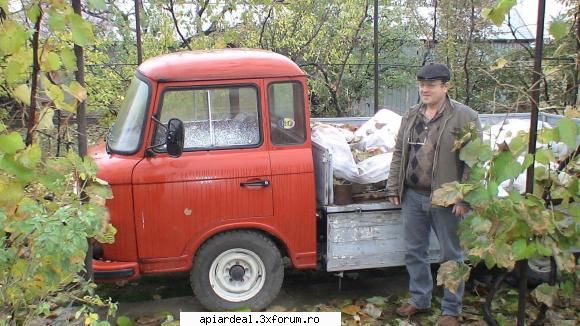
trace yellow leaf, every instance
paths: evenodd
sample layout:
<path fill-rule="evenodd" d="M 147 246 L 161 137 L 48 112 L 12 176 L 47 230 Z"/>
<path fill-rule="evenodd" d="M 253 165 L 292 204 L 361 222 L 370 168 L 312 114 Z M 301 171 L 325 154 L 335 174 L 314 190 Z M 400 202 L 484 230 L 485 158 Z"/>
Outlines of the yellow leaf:
<path fill-rule="evenodd" d="M 359 306 L 355 305 L 349 305 L 344 307 L 340 310 L 344 313 L 350 315 L 356 315 L 361 309 Z"/>
<path fill-rule="evenodd" d="M 501 69 L 509 62 L 504 58 L 498 58 L 500 59 L 496 60 L 495 64 L 490 67 L 490 70 L 493 71 L 500 69 Z"/>
<path fill-rule="evenodd" d="M 85 88 L 79 83 L 77 81 L 73 81 L 68 85 L 69 86 L 65 85 L 62 86 L 64 90 L 79 101 L 81 102 L 87 99 L 87 92 Z"/>
<path fill-rule="evenodd" d="M 95 322 L 99 320 L 99 318 L 98 314 L 94 313 L 91 313 L 85 318 L 84 323 L 86 325 L 90 325 Z"/>
<path fill-rule="evenodd" d="M 41 130 L 53 129 L 54 127 L 53 121 L 54 111 L 51 107 L 46 107 L 40 111 L 38 123 L 36 129 Z"/>
<path fill-rule="evenodd" d="M 22 84 L 18 86 L 13 90 L 13 94 L 16 99 L 22 103 L 26 105 L 30 105 L 30 98 L 31 94 L 30 89 L 27 84 Z"/>

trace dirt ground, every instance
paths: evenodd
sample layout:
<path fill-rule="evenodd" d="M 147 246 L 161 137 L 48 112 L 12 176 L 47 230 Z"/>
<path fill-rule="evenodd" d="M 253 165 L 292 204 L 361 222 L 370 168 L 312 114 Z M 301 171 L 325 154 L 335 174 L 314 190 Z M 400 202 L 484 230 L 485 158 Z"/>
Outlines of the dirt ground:
<path fill-rule="evenodd" d="M 278 296 L 267 311 L 342 311 L 342 325 L 373 325 L 418 326 L 434 325 L 441 312 L 439 308 L 442 289 L 435 287 L 431 312 L 414 316 L 409 320 L 399 318 L 395 313 L 395 309 L 407 299 L 408 276 L 404 267 L 397 267 L 345 273 L 341 279 L 335 273 L 287 270 L 282 288 Z M 117 317 L 131 322 L 118 324 L 122 326 L 160 325 L 167 320 L 179 320 L 179 312 L 190 312 L 205 311 L 193 294 L 189 283 L 189 274 L 175 274 L 170 276 L 148 277 L 121 286 L 112 284 L 99 285 L 97 292 L 101 297 L 111 297 L 120 304 Z M 464 307 L 461 321 L 461 325 L 484 326 L 482 308 L 487 291 L 484 283 L 476 282 L 476 286 L 468 286 L 464 300 Z M 515 317 L 517 313 L 518 291 L 506 282 L 495 297 L 492 309 L 500 325 L 515 325 Z M 576 298 L 564 306 L 554 306 L 548 313 L 548 321 L 545 325 L 571 326 L 580 324 L 580 293 L 576 293 Z M 539 306 L 530 301 L 526 319 L 529 324 L 535 319 Z M 165 325 L 169 326 L 178 325 L 176 321 Z"/>

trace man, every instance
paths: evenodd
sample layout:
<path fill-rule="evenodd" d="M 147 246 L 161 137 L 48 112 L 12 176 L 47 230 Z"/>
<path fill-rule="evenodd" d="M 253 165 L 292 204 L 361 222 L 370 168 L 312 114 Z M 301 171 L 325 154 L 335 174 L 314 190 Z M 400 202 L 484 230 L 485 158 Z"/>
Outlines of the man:
<path fill-rule="evenodd" d="M 417 72 L 417 81 L 421 102 L 410 110 L 402 119 L 397 139 L 386 190 L 387 199 L 394 205 L 402 205 L 402 215 L 407 253 L 405 257 L 406 265 L 410 278 L 409 290 L 411 297 L 409 302 L 398 308 L 396 314 L 407 318 L 417 313 L 430 310 L 433 284 L 428 255 L 430 233 L 433 228 L 439 240 L 441 251 L 441 261 L 462 261 L 463 255 L 457 232 L 460 219 L 469 208 L 459 202 L 451 207 L 434 206 L 431 202 L 432 193 L 445 183 L 462 180 L 467 172 L 467 166 L 459 158 L 459 151 L 452 151 L 456 132 L 472 122 L 481 130 L 477 112 L 466 106 L 449 98 L 448 93 L 451 73 L 448 67 L 442 64 L 427 64 Z M 464 286 L 462 283 L 454 294 L 445 288 L 442 303 L 442 315 L 439 319 L 437 325 L 459 325 L 458 318 L 461 312 Z"/>

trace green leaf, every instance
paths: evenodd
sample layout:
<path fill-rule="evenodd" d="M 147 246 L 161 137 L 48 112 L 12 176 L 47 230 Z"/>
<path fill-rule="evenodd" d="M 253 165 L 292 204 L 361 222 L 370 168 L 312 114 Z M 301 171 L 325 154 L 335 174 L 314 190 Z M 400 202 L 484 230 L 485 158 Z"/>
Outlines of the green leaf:
<path fill-rule="evenodd" d="M 469 193 L 465 196 L 464 200 L 470 204 L 476 206 L 483 203 L 486 203 L 493 199 L 490 195 L 488 190 L 484 187 L 479 187 Z"/>
<path fill-rule="evenodd" d="M 11 20 L 6 20 L 8 21 L 3 21 L 2 26 L 3 30 L 0 34 L 0 57 L 8 55 L 18 51 L 19 49 L 24 48 L 28 40 L 29 34 L 22 25 L 16 22 Z"/>
<path fill-rule="evenodd" d="M 536 161 L 539 163 L 544 164 L 548 164 L 555 161 L 555 158 L 553 153 L 552 150 L 545 148 L 541 148 L 543 149 L 538 149 L 536 153 Z"/>
<path fill-rule="evenodd" d="M 477 163 L 480 161 L 485 161 L 491 159 L 491 150 L 489 145 L 483 143 L 479 138 L 475 140 L 470 142 L 461 149 L 460 154 L 460 159 L 466 163 L 469 167 L 473 167 Z"/>
<path fill-rule="evenodd" d="M 522 163 L 522 168 L 525 170 L 534 163 L 534 158 L 532 154 L 526 154 Z"/>
<path fill-rule="evenodd" d="M 9 155 L 5 155 L 0 158 L 0 169 L 5 171 L 15 176 L 19 180 L 24 182 L 28 182 L 35 177 L 34 171 L 30 169 L 24 167 L 10 156 Z"/>
<path fill-rule="evenodd" d="M 94 43 L 94 36 L 91 24 L 83 19 L 79 14 L 73 13 L 70 17 L 70 21 L 72 30 L 72 34 L 73 42 L 78 45 L 83 47 Z"/>
<path fill-rule="evenodd" d="M 104 0 L 89 0 L 89 4 L 94 8 L 98 10 L 102 10 L 106 9 L 106 4 Z"/>
<path fill-rule="evenodd" d="M 516 178 L 520 175 L 523 170 L 521 165 L 515 160 L 512 153 L 508 151 L 502 152 L 493 159 L 493 164 L 491 168 L 491 172 L 492 176 L 497 183 L 500 183 L 506 180 Z"/>
<path fill-rule="evenodd" d="M 559 20 L 555 20 L 557 21 L 552 21 L 549 27 L 549 33 L 553 36 L 556 41 L 559 41 L 566 36 L 570 28 L 570 27 L 566 22 Z"/>
<path fill-rule="evenodd" d="M 23 151 L 17 154 L 17 158 L 19 163 L 23 166 L 30 169 L 34 168 L 41 160 L 41 150 L 38 144 L 33 144 L 28 147 Z"/>
<path fill-rule="evenodd" d="M 12 93 L 15 98 L 16 99 L 22 103 L 26 105 L 30 105 L 30 101 L 31 91 L 28 85 L 22 84 L 21 84 L 14 89 Z"/>
<path fill-rule="evenodd" d="M 1 122 L 3 121 L 0 121 L 0 133 L 4 132 L 6 129 L 5 125 Z"/>
<path fill-rule="evenodd" d="M 485 257 L 484 261 L 487 268 L 491 270 L 494 266 L 495 268 L 496 263 L 495 259 L 491 254 L 487 254 Z"/>
<path fill-rule="evenodd" d="M 7 61 L 6 67 L 4 72 L 6 77 L 6 81 L 11 85 L 21 82 L 25 81 L 28 77 L 26 64 L 23 64 L 20 55 L 24 51 L 17 51 L 14 55 L 10 57 Z"/>
<path fill-rule="evenodd" d="M 559 139 L 558 130 L 555 128 L 542 128 L 542 129 L 538 131 L 538 142 L 545 144 L 547 144 L 553 141 L 558 141 Z"/>
<path fill-rule="evenodd" d="M 0 135 L 0 152 L 8 154 L 13 154 L 20 150 L 24 149 L 25 145 L 20 134 L 16 132 L 13 132 L 7 135 Z"/>
<path fill-rule="evenodd" d="M 77 69 L 76 57 L 72 49 L 68 48 L 65 48 L 61 50 L 61 59 L 64 66 L 68 71 L 76 71 Z"/>
<path fill-rule="evenodd" d="M 50 11 L 48 18 L 48 23 L 50 27 L 53 31 L 59 32 L 65 30 L 66 26 L 65 16 L 63 14 L 56 11 Z"/>
<path fill-rule="evenodd" d="M 518 156 L 524 152 L 526 152 L 528 148 L 528 144 L 529 140 L 528 133 L 524 132 L 525 131 L 520 131 L 511 141 L 509 145 L 509 148 L 511 152 L 512 152 L 514 156 Z"/>
<path fill-rule="evenodd" d="M 41 63 L 41 70 L 47 72 L 58 70 L 60 69 L 61 64 L 59 56 L 56 53 L 52 52 L 47 53 L 49 54 L 45 54 L 44 60 Z"/>
<path fill-rule="evenodd" d="M 33 4 L 27 11 L 27 17 L 29 18 L 31 22 L 35 23 L 40 17 L 41 12 L 40 8 L 38 4 Z"/>
<path fill-rule="evenodd" d="M 118 326 L 134 326 L 135 324 L 129 317 L 125 316 L 119 316 L 116 322 Z"/>
<path fill-rule="evenodd" d="M 499 0 L 497 4 L 494 8 L 487 8 L 482 11 L 483 16 L 491 20 L 495 25 L 499 27 L 502 25 L 506 15 L 511 9 L 511 8 L 517 4 L 516 0 Z"/>
<path fill-rule="evenodd" d="M 521 201 L 523 197 L 522 196 L 518 191 L 511 191 L 509 194 L 510 199 L 515 203 L 517 203 Z"/>
<path fill-rule="evenodd" d="M 527 241 L 524 239 L 517 239 L 512 245 L 512 250 L 514 257 L 515 260 L 520 260 L 528 258 L 527 253 Z"/>
<path fill-rule="evenodd" d="M 571 148 L 576 148 L 576 138 L 578 134 L 578 127 L 576 123 L 572 120 L 568 118 L 561 118 L 556 124 L 559 136 L 561 141 Z"/>

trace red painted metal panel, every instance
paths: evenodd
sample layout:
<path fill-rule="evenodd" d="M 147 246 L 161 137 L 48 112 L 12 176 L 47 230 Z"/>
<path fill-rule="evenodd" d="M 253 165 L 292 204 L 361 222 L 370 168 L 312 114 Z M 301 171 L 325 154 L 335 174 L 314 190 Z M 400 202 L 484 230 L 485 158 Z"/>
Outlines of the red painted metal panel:
<path fill-rule="evenodd" d="M 104 254 L 104 259 L 120 261 L 131 261 L 136 262 L 138 259 L 138 253 L 133 214 L 132 199 L 132 189 L 131 185 L 114 185 L 111 187 L 115 198 L 107 200 L 106 204 L 110 213 L 111 223 L 117 230 L 115 237 L 115 242 L 112 244 L 103 244 Z"/>
<path fill-rule="evenodd" d="M 228 80 L 254 78 L 305 76 L 304 72 L 293 62 L 284 56 L 269 51 L 244 49 L 224 49 L 220 50 L 179 52 L 153 58 L 140 65 L 139 71 L 153 80 L 165 82 L 174 81 L 197 81 Z"/>
<path fill-rule="evenodd" d="M 261 188 L 246 188 L 240 186 L 240 182 L 255 180 L 256 176 L 261 179 L 270 180 L 269 175 L 257 176 L 252 174 L 247 177 L 210 179 L 193 181 L 137 184 L 134 187 L 135 197 L 135 208 L 137 224 L 137 236 L 139 240 L 139 252 L 141 258 L 175 257 L 181 255 L 190 239 L 198 236 L 206 230 L 232 220 L 260 216 L 266 217 L 273 215 L 271 187 Z M 204 156 L 197 160 L 195 156 L 191 159 L 180 157 L 184 162 L 182 170 L 192 169 L 196 171 L 196 162 L 203 166 L 214 161 Z M 244 170 L 243 161 L 237 160 L 239 164 L 238 168 L 223 169 L 223 166 L 215 165 L 216 171 L 206 171 L 206 175 L 215 175 L 220 171 L 225 171 L 228 176 L 234 173 L 241 177 Z M 141 180 L 147 182 L 146 174 L 154 169 L 149 161 L 144 161 L 135 169 L 135 175 Z M 267 153 L 257 153 L 263 157 L 263 167 L 269 167 Z M 168 175 L 179 173 L 170 167 L 162 167 Z M 162 166 L 162 158 L 152 159 L 156 162 L 157 167 Z"/>
<path fill-rule="evenodd" d="M 290 149 L 274 151 L 270 153 L 273 174 L 272 181 L 274 200 L 274 219 L 272 225 L 283 233 L 287 240 L 292 253 L 291 258 L 295 268 L 314 268 L 316 264 L 316 211 L 314 179 L 311 149 L 305 148 L 302 149 Z"/>
<path fill-rule="evenodd" d="M 138 258 L 133 211 L 133 204 L 131 181 L 132 170 L 140 160 L 135 156 L 130 156 L 110 155 L 105 152 L 104 142 L 88 150 L 89 154 L 95 161 L 99 168 L 97 176 L 110 184 L 114 197 L 105 203 L 109 211 L 112 225 L 117 229 L 114 244 L 103 244 L 104 254 L 104 258 L 110 260 L 137 262 Z"/>

